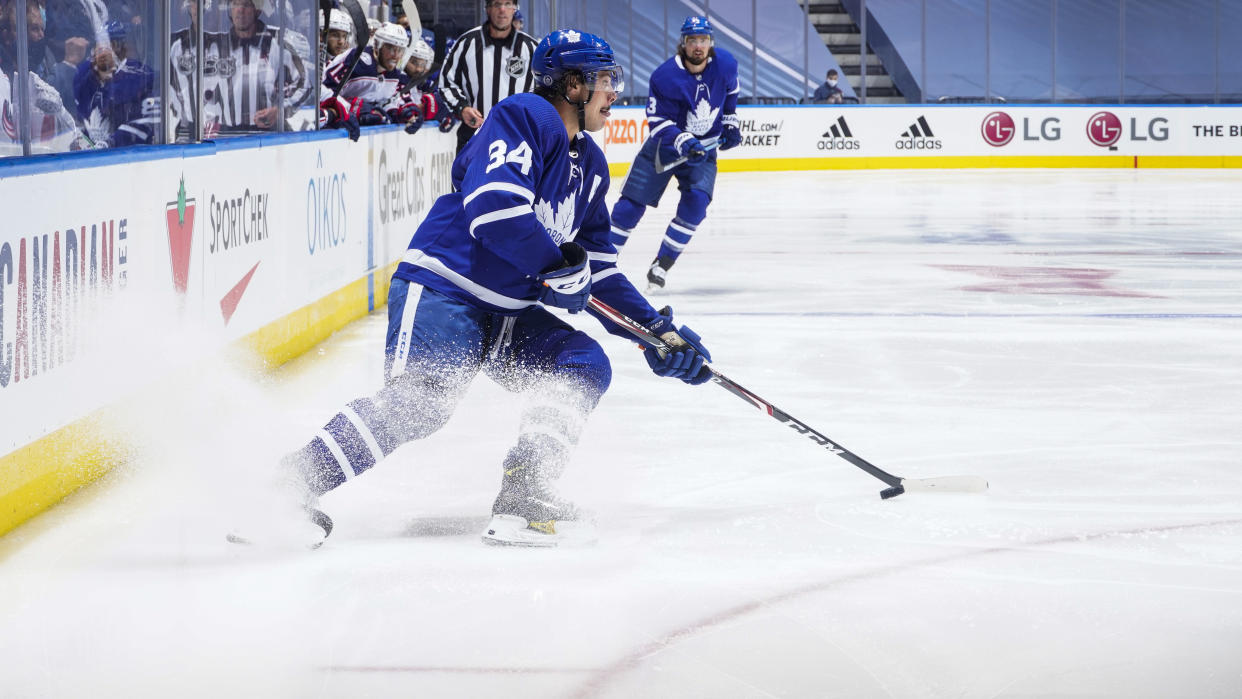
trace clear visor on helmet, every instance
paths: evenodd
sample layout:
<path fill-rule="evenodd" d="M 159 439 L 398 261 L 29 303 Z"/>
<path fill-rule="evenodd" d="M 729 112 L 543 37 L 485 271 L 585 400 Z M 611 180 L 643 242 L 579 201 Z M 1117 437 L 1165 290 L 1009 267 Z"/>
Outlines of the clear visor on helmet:
<path fill-rule="evenodd" d="M 621 66 L 617 66 L 584 74 L 584 81 L 589 89 L 594 90 L 610 91 L 618 94 L 624 91 L 625 82 L 624 77 L 624 72 Z"/>

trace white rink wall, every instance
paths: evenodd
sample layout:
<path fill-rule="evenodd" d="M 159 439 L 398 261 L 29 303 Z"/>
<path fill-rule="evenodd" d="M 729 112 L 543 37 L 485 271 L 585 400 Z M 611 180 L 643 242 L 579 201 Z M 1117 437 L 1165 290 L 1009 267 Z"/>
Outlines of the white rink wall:
<path fill-rule="evenodd" d="M 955 105 L 738 107 L 744 143 L 719 155 L 722 171 L 799 169 L 957 167 L 1237 167 L 1242 153 L 1242 107 L 1185 106 L 1063 105 L 1016 106 L 992 104 L 967 106 Z M 609 162 L 622 167 L 633 159 L 649 130 L 642 107 L 616 107 L 606 132 Z"/>
<path fill-rule="evenodd" d="M 0 182 L 6 213 L 0 228 L 0 406 L 0 534 L 124 457 L 103 445 L 117 441 L 82 426 L 85 418 L 106 416 L 107 407 L 241 340 L 269 363 L 281 363 L 383 302 L 390 270 L 433 200 L 448 189 L 455 139 L 431 127 L 411 136 L 393 129 L 369 129 L 359 143 L 325 132 L 7 162 L 0 166 Z"/>

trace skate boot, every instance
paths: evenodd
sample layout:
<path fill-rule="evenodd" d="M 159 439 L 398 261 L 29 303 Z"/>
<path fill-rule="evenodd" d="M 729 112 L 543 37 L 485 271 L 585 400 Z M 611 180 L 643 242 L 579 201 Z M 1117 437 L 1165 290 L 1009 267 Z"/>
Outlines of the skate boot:
<path fill-rule="evenodd" d="M 586 521 L 577 507 L 554 492 L 539 473 L 532 467 L 518 465 L 506 469 L 500 492 L 493 505 L 492 517 L 482 536 L 483 542 L 490 545 L 500 545 L 534 547 L 554 547 L 559 545 L 592 543 L 596 538 L 594 525 Z"/>
<path fill-rule="evenodd" d="M 333 520 L 318 507 L 318 496 L 295 466 L 287 460 L 282 464 L 274 485 L 275 501 L 266 502 L 244 517 L 244 522 L 241 527 L 229 532 L 226 538 L 232 543 L 284 549 L 319 549 L 333 529 Z"/>
<path fill-rule="evenodd" d="M 647 272 L 648 292 L 661 289 L 665 286 L 667 273 L 675 261 L 672 257 L 660 256 L 655 259 Z"/>

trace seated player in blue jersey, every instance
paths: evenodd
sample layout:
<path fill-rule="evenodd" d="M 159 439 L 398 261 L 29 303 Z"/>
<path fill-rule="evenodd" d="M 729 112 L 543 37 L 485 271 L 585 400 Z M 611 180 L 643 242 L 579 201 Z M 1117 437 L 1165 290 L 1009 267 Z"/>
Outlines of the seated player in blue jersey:
<path fill-rule="evenodd" d="M 739 121 L 735 111 L 739 91 L 736 59 L 727 51 L 714 47 L 713 30 L 706 16 L 689 16 L 683 23 L 678 53 L 658 67 L 649 80 L 649 98 L 646 112 L 650 133 L 631 167 L 620 198 L 613 209 L 612 241 L 620 252 L 648 207 L 658 205 L 671 177 L 677 177 L 680 198 L 674 220 L 669 224 L 658 252 L 648 272 L 649 289 L 664 287 L 668 270 L 684 250 L 704 218 L 713 194 L 717 170 L 715 148 L 726 150 L 741 144 Z"/>
<path fill-rule="evenodd" d="M 358 140 L 358 127 L 389 123 L 406 125 L 406 132 L 415 133 L 429 116 L 422 101 L 412 100 L 403 89 L 410 80 L 403 70 L 405 55 L 410 44 L 410 37 L 404 28 L 394 23 L 384 23 L 374 33 L 371 45 L 356 48 L 337 56 L 324 71 L 323 90 L 329 94 L 321 101 L 321 129 L 346 128 L 351 139 Z"/>
<path fill-rule="evenodd" d="M 316 507 L 318 496 L 362 474 L 405 443 L 431 435 L 444 425 L 479 371 L 524 397 L 517 441 L 504 458 L 502 484 L 482 539 L 489 544 L 548 546 L 592 539 L 592 528 L 573 505 L 557 495 L 552 485 L 566 466 L 586 420 L 612 381 L 610 362 L 598 342 L 548 311 L 549 307 L 581 312 L 592 295 L 650 328 L 675 349 L 662 354 L 646 349 L 646 358 L 654 373 L 697 385 L 710 380 L 709 355 L 694 331 L 674 325 L 671 310 L 656 311 L 617 268 L 605 198 L 610 180 L 603 152 L 585 132 L 601 130 L 622 85 L 622 71 L 606 41 L 587 33 L 563 29 L 544 38 L 532 56 L 537 91 L 513 95 L 498 104 L 452 165 L 453 192 L 440 197 L 417 229 L 393 277 L 389 294 L 384 386 L 374 395 L 350 401 L 310 442 L 281 462 L 291 481 L 289 498 L 304 514 L 294 519 L 315 546 L 331 531 L 331 520 Z M 599 316 L 606 330 L 628 338 L 625 331 Z M 236 541 L 253 537 L 230 535 Z"/>

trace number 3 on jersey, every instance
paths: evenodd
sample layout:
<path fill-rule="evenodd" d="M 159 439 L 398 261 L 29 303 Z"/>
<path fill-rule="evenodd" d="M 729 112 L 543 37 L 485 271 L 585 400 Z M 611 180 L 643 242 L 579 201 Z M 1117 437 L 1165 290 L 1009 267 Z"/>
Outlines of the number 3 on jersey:
<path fill-rule="evenodd" d="M 516 163 L 520 166 L 521 172 L 524 176 L 529 175 L 531 164 L 531 150 L 527 143 L 523 141 L 511 151 L 507 151 L 507 144 L 502 140 L 494 140 L 489 147 L 489 162 L 485 174 L 501 166 L 506 162 Z"/>

